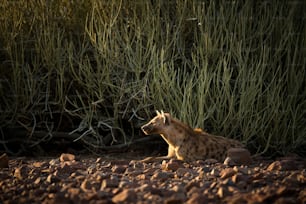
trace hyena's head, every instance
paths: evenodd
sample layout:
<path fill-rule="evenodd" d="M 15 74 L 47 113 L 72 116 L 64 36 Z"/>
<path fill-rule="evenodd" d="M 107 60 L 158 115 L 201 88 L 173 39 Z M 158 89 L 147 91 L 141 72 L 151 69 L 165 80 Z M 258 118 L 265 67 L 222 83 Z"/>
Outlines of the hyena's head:
<path fill-rule="evenodd" d="M 169 113 L 164 113 L 162 110 L 161 112 L 157 111 L 156 110 L 157 115 L 150 121 L 146 124 L 141 127 L 142 131 L 147 135 L 154 134 L 160 134 L 164 132 L 166 128 L 170 125 L 171 118 Z"/>

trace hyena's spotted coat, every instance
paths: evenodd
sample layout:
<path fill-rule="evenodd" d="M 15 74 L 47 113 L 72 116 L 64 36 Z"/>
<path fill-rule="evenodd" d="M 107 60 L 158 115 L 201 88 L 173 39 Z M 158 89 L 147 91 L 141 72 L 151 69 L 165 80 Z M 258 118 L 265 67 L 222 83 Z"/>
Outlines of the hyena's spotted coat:
<path fill-rule="evenodd" d="M 225 159 L 227 152 L 230 148 L 243 147 L 241 143 L 235 140 L 209 134 L 200 129 L 193 129 L 187 125 L 172 117 L 169 113 L 157 112 L 157 116 L 153 118 L 150 122 L 146 124 L 141 127 L 142 131 L 147 135 L 154 134 L 160 134 L 163 138 L 169 145 L 168 150 L 168 156 L 159 158 L 176 158 L 180 160 L 189 161 L 211 159 L 215 159 L 219 161 L 223 161 Z"/>

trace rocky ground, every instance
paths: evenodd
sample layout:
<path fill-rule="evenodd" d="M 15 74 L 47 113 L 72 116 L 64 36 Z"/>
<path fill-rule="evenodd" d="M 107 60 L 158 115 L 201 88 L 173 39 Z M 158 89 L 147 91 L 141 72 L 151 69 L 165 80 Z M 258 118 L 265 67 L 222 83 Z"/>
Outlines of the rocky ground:
<path fill-rule="evenodd" d="M 212 160 L 201 160 L 190 163 L 186 163 L 176 160 L 165 160 L 161 162 L 144 163 L 134 158 L 119 159 L 114 157 L 77 157 L 71 154 L 63 154 L 59 157 L 34 159 L 28 158 L 9 158 L 3 154 L 0 161 L 0 203 L 295 203 L 306 203 L 306 160 L 298 157 L 285 157 L 274 160 L 256 160 L 250 165 L 229 166 Z"/>

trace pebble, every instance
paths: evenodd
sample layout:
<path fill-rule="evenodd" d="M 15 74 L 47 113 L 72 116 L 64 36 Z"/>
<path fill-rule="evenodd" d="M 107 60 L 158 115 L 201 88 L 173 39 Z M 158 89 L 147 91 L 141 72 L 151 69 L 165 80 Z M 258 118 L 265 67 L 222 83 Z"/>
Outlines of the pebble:
<path fill-rule="evenodd" d="M 117 174 L 121 174 L 125 172 L 128 166 L 126 165 L 116 165 L 112 167 L 112 172 Z"/>
<path fill-rule="evenodd" d="M 60 181 L 61 180 L 58 176 L 52 174 L 48 175 L 48 176 L 46 180 L 48 183 L 55 183 Z"/>
<path fill-rule="evenodd" d="M 101 186 L 101 190 L 108 188 L 114 188 L 118 187 L 119 183 L 119 181 L 117 177 L 111 177 L 113 178 L 104 179 L 102 182 Z"/>
<path fill-rule="evenodd" d="M 189 168 L 178 168 L 175 173 L 176 173 L 176 176 L 180 178 L 180 177 L 184 177 L 187 176 L 189 175 L 186 175 L 191 173 Z"/>
<path fill-rule="evenodd" d="M 220 177 L 221 179 L 225 179 L 231 177 L 237 173 L 233 168 L 225 168 L 227 169 L 223 169 L 220 173 Z"/>
<path fill-rule="evenodd" d="M 297 165 L 296 165 L 295 161 L 291 160 L 284 160 L 280 161 L 275 161 L 270 164 L 267 168 L 268 171 L 275 171 L 273 170 L 284 171 L 293 170 L 297 169 Z"/>
<path fill-rule="evenodd" d="M 81 186 L 80 186 L 82 190 L 86 192 L 86 191 L 91 190 L 92 184 L 91 186 L 91 182 L 87 179 L 83 179 L 85 180 L 81 183 Z"/>
<path fill-rule="evenodd" d="M 227 153 L 227 157 L 224 162 L 224 164 L 229 165 L 248 165 L 252 163 L 252 160 L 250 152 L 247 149 L 243 148 L 230 148 Z"/>
<path fill-rule="evenodd" d="M 18 180 L 22 180 L 26 178 L 28 175 L 29 170 L 24 164 L 23 166 L 16 168 L 14 172 L 14 177 L 18 179 Z"/>
<path fill-rule="evenodd" d="M 214 159 L 206 159 L 204 162 L 204 163 L 209 165 L 213 164 L 218 163 L 218 160 Z"/>
<path fill-rule="evenodd" d="M 163 162 L 162 165 L 162 169 L 166 171 L 175 171 L 180 168 L 184 167 L 182 163 L 182 161 L 176 160 L 171 159 L 169 162 L 168 161 L 167 163 L 165 159 L 164 161 L 166 162 Z"/>
<path fill-rule="evenodd" d="M 70 161 L 76 160 L 75 159 L 75 155 L 67 153 L 62 153 L 59 159 L 61 162 Z"/>
<path fill-rule="evenodd" d="M 112 198 L 112 202 L 117 203 L 131 203 L 136 201 L 137 199 L 137 195 L 134 190 L 130 189 L 124 189 L 124 190 L 116 195 Z"/>
<path fill-rule="evenodd" d="M 49 165 L 54 166 L 58 165 L 60 163 L 59 160 L 60 159 L 53 159 L 49 161 Z"/>
<path fill-rule="evenodd" d="M 183 203 L 186 197 L 184 193 L 176 193 L 176 194 L 169 197 L 166 197 L 164 203 L 167 204 L 178 204 Z"/>
<path fill-rule="evenodd" d="M 162 181 L 162 182 L 167 180 L 171 178 L 173 178 L 173 173 L 165 172 L 157 172 L 153 174 L 151 178 L 151 180 L 157 180 Z"/>
<path fill-rule="evenodd" d="M 217 193 L 217 195 L 221 198 L 225 197 L 225 196 L 229 195 L 229 191 L 224 187 L 219 187 Z"/>
<path fill-rule="evenodd" d="M 189 189 L 192 189 L 194 187 L 199 188 L 200 186 L 200 181 L 192 180 L 188 182 L 185 186 L 185 188 L 187 192 L 191 190 Z"/>
<path fill-rule="evenodd" d="M 194 194 L 187 200 L 186 204 L 199 204 L 208 203 L 208 200 L 206 196 L 199 194 Z"/>
<path fill-rule="evenodd" d="M 248 175 L 240 174 L 242 173 L 238 173 L 236 174 L 231 177 L 233 182 L 236 183 L 243 181 L 243 182 L 247 182 L 249 180 L 249 176 Z"/>
<path fill-rule="evenodd" d="M 215 176 L 219 176 L 220 174 L 220 170 L 219 170 L 215 168 L 213 168 L 210 173 L 210 175 Z"/>

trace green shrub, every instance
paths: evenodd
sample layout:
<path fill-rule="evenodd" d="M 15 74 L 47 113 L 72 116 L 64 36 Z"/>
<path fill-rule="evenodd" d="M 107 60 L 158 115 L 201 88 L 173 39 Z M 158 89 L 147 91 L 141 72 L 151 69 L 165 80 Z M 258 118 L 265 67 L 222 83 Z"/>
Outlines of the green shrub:
<path fill-rule="evenodd" d="M 1 75 L 0 94 L 0 117 L 2 134 L 1 145 L 9 151 L 7 144 L 14 141 L 22 143 L 25 148 L 34 147 L 63 135 L 71 142 L 80 141 L 89 149 L 93 151 L 105 148 L 115 144 L 128 144 L 138 136 L 138 128 L 153 116 L 155 109 L 170 112 L 176 117 L 195 127 L 200 127 L 213 133 L 242 140 L 253 152 L 275 154 L 291 152 L 305 154 L 306 132 L 305 120 L 306 100 L 306 79 L 305 58 L 306 46 L 305 11 L 306 4 L 301 1 L 288 2 L 244 1 L 169 1 L 122 1 L 118 0 L 106 1 L 10 1 L 6 0 L 0 7 L 0 27 L 2 31 L 0 35 L 0 71 Z M 14 139 L 8 134 L 12 129 L 16 133 Z M 16 134 L 19 130 L 24 134 Z"/>

